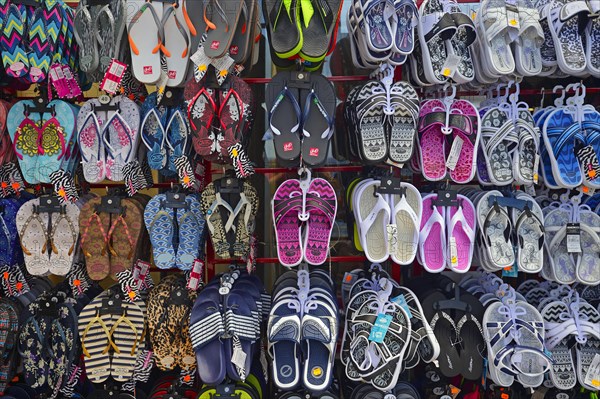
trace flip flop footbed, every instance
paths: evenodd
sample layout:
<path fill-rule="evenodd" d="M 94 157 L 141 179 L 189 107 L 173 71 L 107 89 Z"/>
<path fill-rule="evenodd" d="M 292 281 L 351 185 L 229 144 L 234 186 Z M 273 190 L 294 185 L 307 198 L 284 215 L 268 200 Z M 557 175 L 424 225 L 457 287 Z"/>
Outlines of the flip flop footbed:
<path fill-rule="evenodd" d="M 111 252 L 111 275 L 115 275 L 121 271 L 131 269 L 135 261 L 134 257 L 143 228 L 142 221 L 143 212 L 140 205 L 134 199 L 122 199 L 121 206 L 124 210 L 124 214 L 119 215 L 113 214 L 110 217 L 110 228 L 108 231 L 108 237 L 111 247 L 114 252 Z"/>
<path fill-rule="evenodd" d="M 416 255 L 419 242 L 419 234 L 422 212 L 422 200 L 418 191 L 414 186 L 407 184 L 401 185 L 406 187 L 406 195 L 402 196 L 394 195 L 391 196 L 394 221 L 396 228 L 396 237 L 394 237 L 390 250 L 391 258 L 397 263 L 404 265 L 412 263 Z"/>
<path fill-rule="evenodd" d="M 291 179 L 285 181 L 279 186 L 274 195 L 272 203 L 273 219 L 276 235 L 278 259 L 285 266 L 294 266 L 300 263 L 303 257 L 303 251 L 300 233 L 300 222 L 298 215 L 302 207 L 302 194 L 299 180 Z"/>
<path fill-rule="evenodd" d="M 135 0 L 127 0 L 127 7 L 136 10 L 132 13 L 128 13 L 127 26 L 129 41 L 131 49 L 132 67 L 133 74 L 138 81 L 147 84 L 154 84 L 159 80 L 161 72 L 161 60 L 160 49 L 164 34 L 159 16 L 163 15 L 163 3 L 147 3 L 143 1 Z"/>
<path fill-rule="evenodd" d="M 389 221 L 390 211 L 389 206 L 386 201 L 384 195 L 375 193 L 378 186 L 378 181 L 371 181 L 356 189 L 353 201 L 353 207 L 361 240 L 362 246 L 368 259 L 373 262 L 380 262 L 388 258 L 389 254 L 388 251 L 386 226 Z"/>
<path fill-rule="evenodd" d="M 110 272 L 110 263 L 108 245 L 108 234 L 110 227 L 110 215 L 104 212 L 96 213 L 95 207 L 101 203 L 101 198 L 94 198 L 89 201 L 81 208 L 79 220 L 79 230 L 81 233 L 80 245 L 86 258 L 86 266 L 89 276 L 94 280 L 103 280 Z"/>
<path fill-rule="evenodd" d="M 484 195 L 478 200 L 477 209 L 477 218 L 480 231 L 483 236 L 485 252 L 487 258 L 493 267 L 500 269 L 514 264 L 515 256 L 509 234 L 507 233 L 511 227 L 511 223 L 510 218 L 505 207 L 495 205 L 492 198 L 492 202 L 490 205 L 490 197 L 502 195 L 497 191 L 490 191 Z"/>
<path fill-rule="evenodd" d="M 175 226 L 174 222 L 175 214 L 173 209 L 161 206 L 161 201 L 166 201 L 166 196 L 157 195 L 153 197 L 147 205 L 144 212 L 144 221 L 149 234 L 153 250 L 153 255 L 154 261 L 157 267 L 165 269 L 172 267 L 175 260 L 175 249 L 173 243 L 173 239 L 175 232 Z"/>
<path fill-rule="evenodd" d="M 39 206 L 39 199 L 34 199 L 23 204 L 17 213 L 16 220 L 16 226 L 19 233 L 21 244 L 23 251 L 25 263 L 29 273 L 33 275 L 44 275 L 48 273 L 50 268 L 50 254 L 53 245 L 49 243 L 47 228 L 49 219 L 47 213 L 36 213 L 34 207 Z"/>
<path fill-rule="evenodd" d="M 78 242 L 79 230 L 79 220 L 80 210 L 75 204 L 65 204 L 65 215 L 52 213 L 52 229 L 50 234 L 50 238 L 56 250 L 50 257 L 49 271 L 53 274 L 63 276 L 69 272 L 74 261 L 75 249 Z"/>
<path fill-rule="evenodd" d="M 440 100 L 432 100 L 426 102 L 421 105 L 420 113 L 419 130 L 420 163 L 422 167 L 422 173 L 427 180 L 434 181 L 443 179 L 446 174 L 445 145 L 445 140 L 439 123 L 429 123 L 424 121 L 428 114 L 439 113 L 443 111 L 445 114 L 445 106 Z"/>
<path fill-rule="evenodd" d="M 331 233 L 335 223 L 335 218 L 337 211 L 337 200 L 335 191 L 331 184 L 326 180 L 319 178 L 312 180 L 308 189 L 308 194 L 311 198 L 307 200 L 306 208 L 310 215 L 307 223 L 304 248 L 304 259 L 310 264 L 315 265 L 319 265 L 325 262 L 329 254 L 329 248 Z"/>

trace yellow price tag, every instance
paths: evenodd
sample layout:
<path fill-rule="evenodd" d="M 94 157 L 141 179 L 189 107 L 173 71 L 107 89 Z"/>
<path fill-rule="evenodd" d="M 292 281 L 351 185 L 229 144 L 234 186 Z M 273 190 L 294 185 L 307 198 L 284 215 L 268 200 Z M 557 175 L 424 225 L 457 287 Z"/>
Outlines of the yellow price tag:
<path fill-rule="evenodd" d="M 206 71 L 207 67 L 206 64 L 201 64 L 197 66 L 198 70 L 198 71 L 202 72 Z"/>
<path fill-rule="evenodd" d="M 451 70 L 449 68 L 445 68 L 442 73 L 442 75 L 447 76 L 445 77 L 449 77 L 451 74 Z"/>
<path fill-rule="evenodd" d="M 134 300 L 136 296 L 135 292 L 134 291 L 130 291 L 128 294 L 131 300 Z"/>
<path fill-rule="evenodd" d="M 456 264 L 458 261 L 456 256 L 455 256 L 451 258 L 451 262 L 452 264 Z"/>
<path fill-rule="evenodd" d="M 471 16 L 472 20 L 475 20 L 476 19 L 476 15 L 477 15 L 475 11 L 472 11 Z"/>
<path fill-rule="evenodd" d="M 592 385 L 596 387 L 600 387 L 600 380 L 593 379 L 591 382 L 591 386 Z"/>
<path fill-rule="evenodd" d="M 511 21 L 509 22 L 511 26 L 516 26 L 518 23 L 516 19 L 511 19 L 513 20 L 509 20 Z"/>

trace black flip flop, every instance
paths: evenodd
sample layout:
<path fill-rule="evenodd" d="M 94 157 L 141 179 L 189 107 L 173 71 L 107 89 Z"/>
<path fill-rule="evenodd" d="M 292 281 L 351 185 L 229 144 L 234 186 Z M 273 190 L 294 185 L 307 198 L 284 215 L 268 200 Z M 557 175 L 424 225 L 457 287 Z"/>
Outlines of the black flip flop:
<path fill-rule="evenodd" d="M 333 85 L 329 80 L 322 75 L 317 73 L 310 73 L 310 79 L 311 89 L 304 100 L 303 123 L 302 158 L 308 166 L 317 166 L 322 164 L 327 160 L 330 139 L 334 132 L 333 116 L 335 112 L 336 99 L 335 92 Z"/>

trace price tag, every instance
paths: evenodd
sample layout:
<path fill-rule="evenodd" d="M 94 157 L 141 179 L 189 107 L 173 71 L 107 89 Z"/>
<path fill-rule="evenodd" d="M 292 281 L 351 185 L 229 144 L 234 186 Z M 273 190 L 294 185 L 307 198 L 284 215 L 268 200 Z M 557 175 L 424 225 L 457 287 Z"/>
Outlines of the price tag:
<path fill-rule="evenodd" d="M 233 351 L 231 362 L 235 365 L 240 368 L 245 368 L 246 364 L 246 358 L 247 356 L 245 352 L 240 348 L 234 348 Z"/>
<path fill-rule="evenodd" d="M 454 54 L 449 54 L 442 68 L 442 75 L 449 78 L 453 77 L 461 61 L 461 57 L 458 56 Z"/>
<path fill-rule="evenodd" d="M 596 354 L 594 357 L 586 375 L 584 381 L 585 384 L 593 387 L 597 389 L 600 388 L 600 354 Z"/>
<path fill-rule="evenodd" d="M 369 336 L 369 340 L 373 342 L 379 343 L 383 343 L 386 334 L 392 321 L 392 316 L 380 313 L 377 318 L 374 325 L 371 329 L 370 335 Z"/>
<path fill-rule="evenodd" d="M 450 152 L 446 161 L 446 167 L 453 171 L 456 167 L 457 163 L 459 159 L 464 140 L 457 136 L 454 139 Z"/>
<path fill-rule="evenodd" d="M 457 267 L 458 265 L 458 254 L 456 241 L 455 237 L 450 237 L 450 252 L 451 266 L 453 267 Z"/>
<path fill-rule="evenodd" d="M 388 243 L 389 253 L 396 253 L 398 244 L 398 238 L 397 225 L 395 224 L 388 224 L 387 227 L 387 231 Z"/>
<path fill-rule="evenodd" d="M 518 276 L 518 268 L 516 264 L 516 263 L 512 265 L 504 268 L 503 267 L 502 273 L 502 277 L 512 277 L 514 278 Z"/>
<path fill-rule="evenodd" d="M 567 231 L 567 249 L 568 253 L 580 253 L 582 252 L 581 248 L 581 244 L 580 227 L 579 223 L 568 223 L 566 227 Z"/>
<path fill-rule="evenodd" d="M 538 184 L 539 178 L 539 164 L 540 158 L 539 154 L 536 154 L 535 157 L 534 161 L 533 174 L 533 182 L 534 184 Z"/>
<path fill-rule="evenodd" d="M 127 67 L 127 65 L 115 59 L 113 59 L 109 65 L 105 74 L 103 80 L 100 85 L 100 89 L 106 92 L 115 95 L 121 83 L 124 74 Z"/>
<path fill-rule="evenodd" d="M 194 262 L 192 269 L 189 276 L 189 280 L 187 284 L 187 288 L 196 291 L 202 281 L 202 276 L 204 264 L 202 260 L 196 259 Z"/>
<path fill-rule="evenodd" d="M 397 304 L 403 309 L 404 309 L 410 319 L 413 317 L 409 307 L 405 298 L 403 294 L 393 298 L 392 299 L 391 301 Z"/>

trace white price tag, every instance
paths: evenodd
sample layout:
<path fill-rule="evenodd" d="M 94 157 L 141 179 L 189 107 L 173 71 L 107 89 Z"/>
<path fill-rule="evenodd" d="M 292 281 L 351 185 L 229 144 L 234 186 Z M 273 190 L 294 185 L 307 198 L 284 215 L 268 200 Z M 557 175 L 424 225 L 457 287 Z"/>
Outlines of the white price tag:
<path fill-rule="evenodd" d="M 232 363 L 233 364 L 240 368 L 245 368 L 247 355 L 246 354 L 243 350 L 238 348 L 234 348 L 231 361 Z"/>
<path fill-rule="evenodd" d="M 448 169 L 453 171 L 456 167 L 457 163 L 459 159 L 464 140 L 457 135 L 454 139 L 450 152 L 446 161 L 446 166 Z"/>
<path fill-rule="evenodd" d="M 567 231 L 567 249 L 568 253 L 582 253 L 581 246 L 581 242 L 580 227 L 578 223 L 568 223 L 566 227 Z"/>
<path fill-rule="evenodd" d="M 585 384 L 593 387 L 599 390 L 600 386 L 600 354 L 596 354 L 594 357 L 586 375 L 584 381 Z"/>
<path fill-rule="evenodd" d="M 398 240 L 397 225 L 395 224 L 388 224 L 387 227 L 388 243 L 389 253 L 396 253 L 398 245 Z"/>
<path fill-rule="evenodd" d="M 461 61 L 461 57 L 457 55 L 453 54 L 449 54 L 442 68 L 442 75 L 451 79 L 456 72 L 459 65 Z"/>
<path fill-rule="evenodd" d="M 534 184 L 538 184 L 539 178 L 539 166 L 540 158 L 539 154 L 536 154 L 535 156 L 533 170 L 533 182 Z"/>
<path fill-rule="evenodd" d="M 454 267 L 458 266 L 458 254 L 456 241 L 455 237 L 450 237 L 450 254 L 451 266 Z"/>

